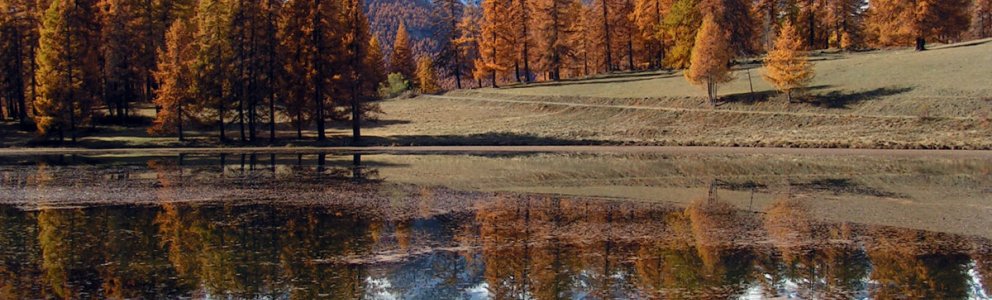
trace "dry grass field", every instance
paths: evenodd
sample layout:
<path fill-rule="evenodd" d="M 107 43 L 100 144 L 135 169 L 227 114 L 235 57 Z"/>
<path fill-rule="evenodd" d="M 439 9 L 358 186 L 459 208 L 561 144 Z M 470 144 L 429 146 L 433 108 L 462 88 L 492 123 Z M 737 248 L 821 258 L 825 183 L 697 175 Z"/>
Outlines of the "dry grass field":
<path fill-rule="evenodd" d="M 688 84 L 681 73 L 631 73 L 588 79 L 450 92 L 445 95 L 383 101 L 387 126 L 372 128 L 369 133 L 378 136 L 486 136 L 505 139 L 493 144 L 528 144 L 532 141 L 659 145 L 935 149 L 991 149 L 992 142 L 992 39 L 961 44 L 940 46 L 924 52 L 900 49 L 855 53 L 823 52 L 815 55 L 817 76 L 801 103 L 789 103 L 762 80 L 763 68 L 758 64 L 746 64 L 735 71 L 736 79 L 721 89 L 722 101 L 716 108 L 709 105 L 702 90 Z M 747 72 L 751 74 L 755 92 L 750 94 Z"/>

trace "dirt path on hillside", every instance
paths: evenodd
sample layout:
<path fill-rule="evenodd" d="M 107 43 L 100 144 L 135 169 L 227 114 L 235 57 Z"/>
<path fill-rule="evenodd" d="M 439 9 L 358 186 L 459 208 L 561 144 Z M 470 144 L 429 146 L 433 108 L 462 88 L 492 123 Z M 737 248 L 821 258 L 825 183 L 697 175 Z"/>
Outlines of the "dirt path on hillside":
<path fill-rule="evenodd" d="M 732 110 L 715 108 L 713 109 L 691 108 L 679 108 L 655 106 L 622 105 L 566 102 L 556 101 L 501 99 L 478 97 L 452 96 L 442 95 L 422 95 L 421 97 L 446 100 L 465 101 L 477 101 L 501 103 L 514 104 L 527 104 L 572 107 L 603 108 L 676 112 L 728 113 L 753 115 L 770 116 L 783 115 L 794 116 L 828 118 L 846 118 L 851 117 L 868 118 L 891 119 L 920 119 L 916 116 L 894 115 L 838 114 L 827 114 L 796 112 L 774 111 Z M 954 120 L 972 120 L 975 118 L 961 117 L 942 117 L 942 118 Z"/>
<path fill-rule="evenodd" d="M 844 155 L 867 156 L 980 158 L 987 159 L 992 158 L 992 151 L 954 150 L 895 150 L 873 149 L 828 149 L 806 148 L 743 148 L 721 147 L 678 147 L 656 146 L 414 146 L 410 147 L 235 147 L 213 148 L 148 148 L 128 149 L 124 148 L 112 149 L 52 148 L 0 148 L 0 156 L 76 154 L 80 155 L 139 154 L 212 153 L 254 153 L 345 152 L 404 154 L 433 153 L 431 154 L 514 153 L 599 153 L 603 154 L 616 153 L 636 153 L 720 155 L 738 154 L 743 155 Z"/>

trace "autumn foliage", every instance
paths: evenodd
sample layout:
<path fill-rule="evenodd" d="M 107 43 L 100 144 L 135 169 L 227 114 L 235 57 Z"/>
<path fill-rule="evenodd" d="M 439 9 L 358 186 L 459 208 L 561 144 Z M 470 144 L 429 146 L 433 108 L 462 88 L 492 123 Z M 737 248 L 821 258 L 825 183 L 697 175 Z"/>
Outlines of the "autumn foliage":
<path fill-rule="evenodd" d="M 805 54 L 802 43 L 798 34 L 794 26 L 787 22 L 783 27 L 773 50 L 769 52 L 765 61 L 766 73 L 763 77 L 777 89 L 787 95 L 789 101 L 793 102 L 793 94 L 795 90 L 805 87 L 814 78 L 814 72 L 811 64 Z"/>
<path fill-rule="evenodd" d="M 729 43 L 729 35 L 715 20 L 712 14 L 706 16 L 695 40 L 689 68 L 684 74 L 691 84 L 703 86 L 707 92 L 710 103 L 715 105 L 717 98 L 718 86 L 731 80 L 729 64 L 733 56 Z"/>

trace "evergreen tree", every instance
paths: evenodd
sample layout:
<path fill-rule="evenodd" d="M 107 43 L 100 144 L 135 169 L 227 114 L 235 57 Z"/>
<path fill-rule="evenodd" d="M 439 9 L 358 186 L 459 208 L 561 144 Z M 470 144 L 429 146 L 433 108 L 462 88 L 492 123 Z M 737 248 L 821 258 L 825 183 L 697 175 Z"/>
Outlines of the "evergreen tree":
<path fill-rule="evenodd" d="M 812 65 L 803 51 L 803 46 L 798 33 L 790 23 L 786 23 L 783 27 L 775 47 L 768 55 L 765 61 L 766 72 L 765 79 L 780 91 L 786 94 L 789 102 L 793 101 L 793 92 L 798 89 L 804 88 L 812 79 L 814 75 Z"/>
<path fill-rule="evenodd" d="M 510 2 L 497 0 L 484 0 L 482 4 L 483 14 L 481 21 L 478 40 L 479 56 L 474 63 L 476 67 L 474 72 L 475 78 L 480 79 L 488 77 L 493 87 L 498 87 L 498 80 L 497 75 L 507 71 L 512 63 L 514 55 L 512 49 L 511 36 L 513 31 L 509 29 L 511 20 L 510 15 Z"/>
<path fill-rule="evenodd" d="M 41 32 L 38 58 L 39 98 L 35 106 L 38 111 L 35 120 L 40 133 L 45 134 L 57 129 L 62 139 L 67 126 L 74 141 L 76 140 L 76 129 L 78 125 L 86 123 L 91 116 L 92 106 L 98 95 L 93 92 L 99 90 L 99 65 L 97 47 L 99 30 L 95 2 L 84 0 L 54 0 L 46 11 Z"/>
<path fill-rule="evenodd" d="M 711 13 L 704 18 L 703 24 L 697 35 L 691 55 L 690 66 L 685 75 L 689 82 L 695 85 L 701 85 L 705 87 L 711 105 L 716 105 L 718 86 L 731 80 L 729 63 L 733 57 L 732 51 L 729 45 L 729 33 L 721 28 Z"/>

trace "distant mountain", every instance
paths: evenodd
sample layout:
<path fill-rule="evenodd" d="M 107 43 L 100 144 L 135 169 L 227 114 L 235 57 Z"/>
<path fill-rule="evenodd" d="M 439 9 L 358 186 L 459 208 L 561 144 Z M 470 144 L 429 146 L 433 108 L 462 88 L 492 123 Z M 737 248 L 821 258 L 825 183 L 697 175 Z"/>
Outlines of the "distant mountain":
<path fill-rule="evenodd" d="M 397 29 L 401 22 L 405 22 L 413 41 L 413 51 L 419 55 L 436 51 L 439 42 L 432 36 L 435 31 L 432 15 L 432 2 L 428 0 L 367 0 L 366 5 L 366 12 L 370 20 L 370 26 L 373 33 L 380 41 L 384 48 L 387 58 L 391 52 Z"/>

